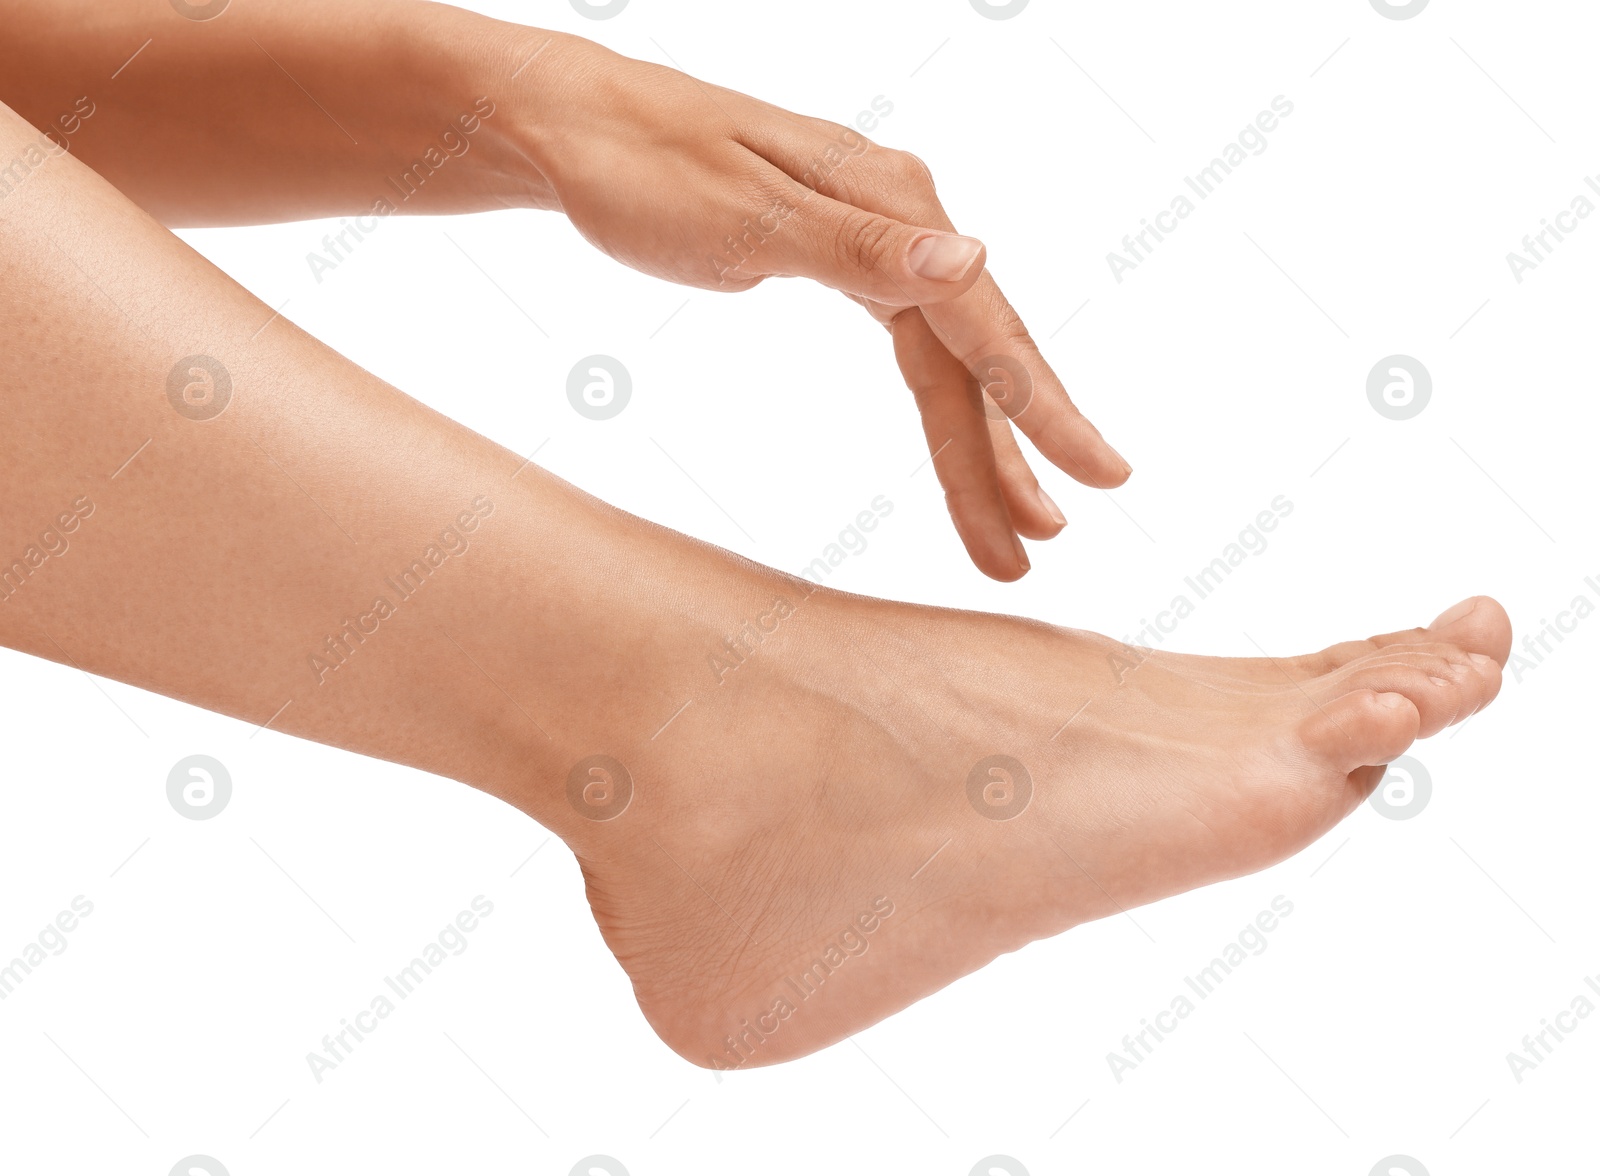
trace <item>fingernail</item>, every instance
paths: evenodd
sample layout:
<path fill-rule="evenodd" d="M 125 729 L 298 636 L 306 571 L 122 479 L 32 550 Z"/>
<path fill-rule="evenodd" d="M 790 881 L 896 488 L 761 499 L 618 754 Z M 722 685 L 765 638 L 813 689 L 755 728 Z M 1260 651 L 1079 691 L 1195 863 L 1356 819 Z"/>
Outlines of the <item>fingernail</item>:
<path fill-rule="evenodd" d="M 1124 476 L 1132 474 L 1132 465 L 1116 449 L 1108 445 L 1107 447 L 1115 458 L 1122 463 Z"/>
<path fill-rule="evenodd" d="M 935 281 L 954 282 L 962 279 L 983 250 L 983 243 L 976 239 L 955 234 L 940 233 L 925 236 L 913 244 L 908 254 L 908 264 L 913 273 L 920 277 Z"/>
<path fill-rule="evenodd" d="M 1050 518 L 1059 526 L 1065 526 L 1068 521 L 1058 506 L 1042 487 L 1036 487 L 1037 496 L 1042 507 Z"/>
<path fill-rule="evenodd" d="M 1013 540 L 1016 557 L 1023 572 L 1027 572 L 1032 568 L 1023 545 L 1019 537 L 1013 534 Z"/>
<path fill-rule="evenodd" d="M 1440 628 L 1448 626 L 1470 615 L 1477 607 L 1479 603 L 1479 598 L 1472 598 L 1461 602 L 1438 616 L 1429 628 Z"/>

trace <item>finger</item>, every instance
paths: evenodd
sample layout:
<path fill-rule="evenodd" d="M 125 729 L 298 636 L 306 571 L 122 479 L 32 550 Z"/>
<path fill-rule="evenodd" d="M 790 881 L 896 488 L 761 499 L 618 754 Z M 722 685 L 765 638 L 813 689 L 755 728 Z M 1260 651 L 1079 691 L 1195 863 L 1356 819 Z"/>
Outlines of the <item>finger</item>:
<path fill-rule="evenodd" d="M 1080 482 L 1105 489 L 1123 484 L 1132 469 L 1078 410 L 993 278 L 985 273 L 961 299 L 926 307 L 925 316 L 947 348 L 988 388 L 996 382 L 1007 384 L 1006 394 L 993 398 L 1047 459 Z"/>
<path fill-rule="evenodd" d="M 981 241 L 958 234 L 935 197 L 929 169 L 911 154 L 877 146 L 852 129 L 770 108 L 774 117 L 755 120 L 739 132 L 739 141 L 791 181 L 788 200 L 779 195 L 767 220 L 792 220 L 802 231 L 773 234 L 773 271 L 811 277 L 835 288 L 904 307 L 948 300 L 965 292 L 982 272 L 985 256 Z"/>
<path fill-rule="evenodd" d="M 756 224 L 762 245 L 742 267 L 748 272 L 806 277 L 848 293 L 899 306 L 933 304 L 961 296 L 981 277 L 986 253 L 981 240 L 907 223 L 879 212 L 866 210 L 793 184 L 787 198 L 778 195 Z"/>
<path fill-rule="evenodd" d="M 1039 484 L 1016 439 L 1011 423 L 989 397 L 984 395 L 984 406 L 1001 489 L 1012 522 L 1019 534 L 1029 539 L 1042 540 L 1053 538 L 1066 526 L 1066 517 Z"/>
<path fill-rule="evenodd" d="M 990 434 L 985 422 L 981 400 L 963 368 L 938 341 L 920 312 L 912 308 L 895 320 L 892 329 L 897 360 L 918 405 L 934 469 L 944 493 L 951 518 L 973 563 L 985 574 L 1002 582 L 1018 579 L 1030 569 L 1027 557 L 1017 536 L 999 482 Z"/>
<path fill-rule="evenodd" d="M 993 278 L 984 272 L 960 297 L 929 302 L 906 295 L 927 311 L 926 317 L 949 348 L 987 387 L 1000 369 L 1012 370 L 1017 393 L 1010 402 L 995 398 L 1046 458 L 1081 482 L 1106 489 L 1124 483 L 1132 469 L 1078 410 Z M 871 213 L 953 232 L 954 226 L 937 198 L 928 168 L 915 155 L 876 146 L 844 127 L 832 134 L 815 128 L 809 136 L 795 131 L 791 124 L 778 124 L 784 128 L 753 144 L 769 160 L 828 198 Z M 826 150 L 853 142 L 857 150 L 844 152 L 830 168 Z M 889 297 L 885 308 L 873 312 L 882 321 L 903 302 Z"/>
<path fill-rule="evenodd" d="M 988 393 L 981 392 L 1002 493 L 1017 533 L 1027 538 L 1038 540 L 1053 538 L 1066 524 L 1066 518 L 1059 507 L 1038 482 L 1018 443 L 1010 421 Z M 910 312 L 890 308 L 855 295 L 849 295 L 852 301 L 865 308 L 892 333 L 896 317 Z M 972 389 L 982 391 L 970 375 L 967 379 Z"/>
<path fill-rule="evenodd" d="M 841 202 L 933 229 L 955 233 L 955 227 L 937 197 L 932 175 L 926 164 L 912 153 L 878 145 L 851 128 L 771 108 L 777 117 L 741 128 L 736 137 L 741 144 L 804 187 Z"/>
<path fill-rule="evenodd" d="M 1079 411 L 993 279 L 985 271 L 960 297 L 931 302 L 910 298 L 925 309 L 925 316 L 947 347 L 987 387 L 1000 370 L 1010 370 L 1017 395 L 996 401 L 1050 461 L 1083 483 L 1105 489 L 1123 484 L 1132 469 Z M 954 231 L 954 226 L 937 199 L 929 169 L 915 155 L 877 146 L 850 129 L 812 120 L 777 119 L 752 129 L 741 141 L 809 189 L 848 206 L 907 222 Z M 891 297 L 884 308 L 869 308 L 883 322 L 902 301 Z"/>

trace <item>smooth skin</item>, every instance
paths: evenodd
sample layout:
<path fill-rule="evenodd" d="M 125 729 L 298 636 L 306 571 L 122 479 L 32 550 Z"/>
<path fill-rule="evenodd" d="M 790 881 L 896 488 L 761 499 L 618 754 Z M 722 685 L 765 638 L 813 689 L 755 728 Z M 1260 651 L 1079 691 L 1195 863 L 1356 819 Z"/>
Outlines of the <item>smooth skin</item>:
<path fill-rule="evenodd" d="M 595 917 L 651 1024 L 671 1048 L 703 1067 L 763 1066 L 829 1045 L 1025 943 L 1145 902 L 1269 866 L 1307 846 L 1357 806 L 1411 742 L 1473 715 L 1496 696 L 1511 637 L 1505 612 L 1489 598 L 1471 598 L 1426 626 L 1284 659 L 1218 659 L 1129 651 L 1107 638 L 1018 619 L 878 601 L 822 589 L 613 509 L 403 395 L 273 314 L 76 157 L 41 157 L 0 201 L 0 607 L 0 643 L 276 729 L 442 774 L 504 798 L 559 834 L 581 861 Z M 168 377 L 192 355 L 214 356 L 231 375 L 232 396 L 222 414 L 201 421 L 176 409 Z M 1022 763 L 1033 786 L 1029 804 L 1004 821 L 1016 782 L 987 777 L 973 800 L 968 775 L 995 754 Z M 727 638 L 759 618 L 776 619 L 730 674 L 710 669 Z M 41 132 L 0 106 L 0 161 L 27 157 Z M 452 549 L 403 599 L 390 582 L 438 545 Z M 620 780 L 588 771 L 594 755 L 622 766 L 632 799 L 614 813 Z M 788 984 L 821 963 L 826 980 L 802 998 Z"/>
<path fill-rule="evenodd" d="M 1017 580 L 1030 566 L 1019 536 L 1047 540 L 1067 522 L 1029 468 L 1012 430 L 1018 427 L 1050 462 L 1089 487 L 1120 486 L 1132 470 L 1080 413 L 988 270 L 981 241 L 956 234 L 922 161 L 828 121 L 803 116 L 660 66 L 626 58 L 580 38 L 512 25 L 420 0 L 234 0 L 211 21 L 185 20 L 167 0 L 8 0 L 0 5 L 0 98 L 43 130 L 86 97 L 96 110 L 69 138 L 74 153 L 170 228 L 368 214 L 379 196 L 396 197 L 385 181 L 410 169 L 480 97 L 494 105 L 467 152 L 438 170 L 400 210 L 438 213 L 514 207 L 560 210 L 599 249 L 645 273 L 710 290 L 747 290 L 770 276 L 806 276 L 847 294 L 890 330 L 899 364 L 916 400 L 954 524 L 976 566 L 995 579 Z"/>

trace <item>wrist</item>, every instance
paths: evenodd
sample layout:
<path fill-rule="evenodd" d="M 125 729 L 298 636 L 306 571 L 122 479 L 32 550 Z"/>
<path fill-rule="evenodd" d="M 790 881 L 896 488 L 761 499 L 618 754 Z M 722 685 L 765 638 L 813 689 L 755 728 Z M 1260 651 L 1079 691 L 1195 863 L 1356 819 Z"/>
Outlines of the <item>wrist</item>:
<path fill-rule="evenodd" d="M 568 87 L 564 79 L 582 66 L 581 60 L 606 51 L 593 43 L 568 34 L 474 17 L 476 23 L 462 73 L 453 88 L 490 112 L 480 116 L 476 165 L 479 185 L 508 206 L 557 210 L 562 207 L 549 175 L 562 133 L 561 98 Z"/>
<path fill-rule="evenodd" d="M 406 112 L 396 120 L 388 150 L 397 164 L 408 164 L 428 181 L 427 188 L 405 176 L 389 177 L 384 191 L 389 200 L 416 198 L 419 211 L 454 211 L 466 196 L 465 208 L 505 207 L 558 208 L 540 161 L 540 150 L 553 113 L 557 71 L 555 64 L 571 43 L 587 44 L 569 35 L 499 21 L 442 4 L 419 0 L 411 11 L 396 9 L 391 30 L 399 42 L 387 53 L 399 74 L 413 80 L 406 93 L 394 96 Z"/>

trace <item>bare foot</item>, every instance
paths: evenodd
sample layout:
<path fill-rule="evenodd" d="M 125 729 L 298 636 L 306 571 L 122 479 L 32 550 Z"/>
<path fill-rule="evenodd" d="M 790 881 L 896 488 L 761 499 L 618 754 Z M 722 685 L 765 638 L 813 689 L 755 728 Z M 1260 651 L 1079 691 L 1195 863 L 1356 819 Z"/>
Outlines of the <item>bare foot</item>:
<path fill-rule="evenodd" d="M 1105 637 L 1004 617 L 951 612 L 843 596 L 773 578 L 752 596 L 753 638 L 707 649 L 701 689 L 663 732 L 608 751 L 626 770 L 633 796 L 612 765 L 581 762 L 568 795 L 592 816 L 573 837 L 601 932 L 630 976 L 645 1016 L 671 1048 L 698 1065 L 725 1068 L 782 1062 L 832 1044 L 1028 942 L 1143 903 L 1270 866 L 1305 847 L 1354 809 L 1413 741 L 1468 717 L 1496 697 L 1511 635 L 1505 612 L 1490 598 L 1467 600 L 1428 626 L 1291 659 L 1220 659 L 1130 651 Z"/>

